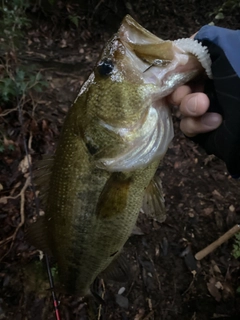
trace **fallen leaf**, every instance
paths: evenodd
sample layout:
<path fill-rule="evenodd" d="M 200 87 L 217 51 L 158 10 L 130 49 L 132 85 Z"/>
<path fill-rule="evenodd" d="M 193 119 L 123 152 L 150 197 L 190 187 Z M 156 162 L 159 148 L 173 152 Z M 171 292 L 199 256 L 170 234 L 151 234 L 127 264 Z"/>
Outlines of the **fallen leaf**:
<path fill-rule="evenodd" d="M 209 215 L 214 211 L 214 208 L 212 207 L 207 207 L 209 208 L 205 208 L 203 211 L 204 215 L 208 216 Z"/>
<path fill-rule="evenodd" d="M 142 231 L 140 227 L 139 229 L 139 227 L 135 225 L 132 231 L 131 235 L 144 235 L 143 231 Z"/>
<path fill-rule="evenodd" d="M 210 293 L 215 299 L 216 301 L 220 302 L 221 300 L 221 294 L 217 288 L 216 286 L 217 280 L 215 278 L 211 278 L 209 282 L 207 283 L 207 287 Z"/>
<path fill-rule="evenodd" d="M 136 316 L 135 314 L 134 320 L 141 320 L 143 317 L 145 313 L 145 310 L 142 308 L 138 310 L 138 314 Z"/>
<path fill-rule="evenodd" d="M 0 203 L 5 204 L 7 204 L 7 201 L 8 197 L 3 197 L 1 198 L 0 199 Z"/>
<path fill-rule="evenodd" d="M 218 192 L 220 191 L 214 190 L 212 193 L 212 194 L 214 197 L 222 199 L 224 197 Z"/>
<path fill-rule="evenodd" d="M 125 287 L 121 287 L 118 292 L 118 295 L 121 295 L 125 292 L 126 288 Z"/>
<path fill-rule="evenodd" d="M 221 282 L 219 281 L 217 281 L 215 285 L 215 286 L 217 289 L 221 289 L 222 291 L 223 287 L 223 286 Z"/>
<path fill-rule="evenodd" d="M 213 267 L 213 271 L 216 273 L 221 274 L 221 272 L 217 264 L 214 262 Z"/>
<path fill-rule="evenodd" d="M 116 302 L 121 308 L 128 309 L 129 303 L 128 298 L 125 297 L 121 295 L 117 294 L 116 296 L 115 294 L 115 298 Z"/>
<path fill-rule="evenodd" d="M 214 155 L 208 155 L 204 160 L 204 165 L 206 165 L 211 162 L 216 158 Z"/>
<path fill-rule="evenodd" d="M 29 164 L 31 164 L 32 160 L 30 155 L 27 156 L 26 154 L 24 158 L 20 163 L 18 168 L 22 173 L 26 173 L 27 172 L 29 168 Z"/>
<path fill-rule="evenodd" d="M 222 296 L 224 300 L 233 299 L 235 295 L 235 293 L 232 285 L 229 281 L 225 281 L 224 283 L 223 281 L 223 289 Z"/>

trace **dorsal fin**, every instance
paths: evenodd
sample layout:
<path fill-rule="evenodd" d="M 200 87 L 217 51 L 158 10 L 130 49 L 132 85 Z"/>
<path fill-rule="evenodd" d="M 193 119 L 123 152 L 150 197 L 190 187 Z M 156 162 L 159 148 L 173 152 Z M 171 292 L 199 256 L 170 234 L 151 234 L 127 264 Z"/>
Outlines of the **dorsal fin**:
<path fill-rule="evenodd" d="M 145 214 L 150 215 L 150 216 L 155 218 L 160 222 L 161 222 L 165 221 L 166 217 L 166 216 L 163 193 L 161 180 L 159 176 L 160 175 L 155 174 L 155 175 L 149 184 L 145 191 L 142 208 Z"/>
<path fill-rule="evenodd" d="M 50 185 L 50 178 L 53 166 L 54 160 L 54 156 L 45 155 L 42 160 L 37 161 L 34 166 L 34 184 L 36 185 L 36 189 L 40 191 L 39 197 L 41 200 L 42 204 L 45 204 Z"/>
<path fill-rule="evenodd" d="M 47 234 L 45 220 L 45 216 L 42 216 L 38 218 L 36 222 L 31 224 L 28 228 L 26 232 L 25 237 L 27 241 L 28 242 L 38 249 L 50 255 L 51 255 L 51 251 L 47 242 Z"/>

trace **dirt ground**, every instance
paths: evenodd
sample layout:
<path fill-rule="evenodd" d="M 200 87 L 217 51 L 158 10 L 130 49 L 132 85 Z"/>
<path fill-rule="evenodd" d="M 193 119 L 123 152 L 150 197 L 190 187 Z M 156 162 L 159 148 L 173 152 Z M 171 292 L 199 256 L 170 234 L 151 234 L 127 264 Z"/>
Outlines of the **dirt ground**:
<path fill-rule="evenodd" d="M 28 13 L 34 22 L 27 34 L 27 44 L 25 50 L 19 52 L 18 58 L 25 64 L 36 64 L 50 85 L 43 92 L 35 95 L 32 100 L 24 105 L 22 122 L 16 109 L 0 119 L 8 134 L 7 142 L 14 145 L 13 151 L 7 148 L 0 153 L 0 185 L 1 189 L 0 204 L 0 319 L 19 320 L 55 319 L 51 295 L 45 281 L 36 280 L 36 271 L 33 266 L 39 265 L 39 253 L 24 240 L 25 225 L 34 220 L 36 213 L 34 201 L 34 192 L 29 183 L 28 164 L 25 155 L 25 142 L 27 143 L 33 164 L 42 154 L 53 154 L 64 118 L 80 87 L 92 68 L 105 42 L 116 29 L 122 18 L 128 11 L 145 27 L 164 39 L 175 39 L 188 36 L 194 33 L 203 25 L 213 21 L 217 25 L 235 29 L 240 28 L 240 8 L 233 10 L 227 6 L 224 10 L 224 19 L 214 19 L 223 2 L 219 1 L 170 1 L 161 1 L 161 5 L 148 7 L 144 1 L 114 12 L 101 1 L 90 29 L 62 24 L 55 19 L 33 12 Z M 129 320 L 183 320 L 240 319 L 240 260 L 232 256 L 234 237 L 197 263 L 193 255 L 208 245 L 237 223 L 240 223 L 239 182 L 229 176 L 223 162 L 216 158 L 208 155 L 199 147 L 185 138 L 179 129 L 179 116 L 175 112 L 174 117 L 175 137 L 159 170 L 163 183 L 167 212 L 167 220 L 161 224 L 141 213 L 138 222 L 138 234 L 132 235 L 124 248 L 124 252 L 131 266 L 132 276 L 127 283 L 121 283 L 99 280 L 96 284 L 99 291 L 103 293 L 105 303 L 98 312 L 98 319 Z M 88 306 L 82 298 L 59 295 L 61 319 L 88 319 Z M 10 106 L 2 106 L 0 111 L 4 112 Z"/>

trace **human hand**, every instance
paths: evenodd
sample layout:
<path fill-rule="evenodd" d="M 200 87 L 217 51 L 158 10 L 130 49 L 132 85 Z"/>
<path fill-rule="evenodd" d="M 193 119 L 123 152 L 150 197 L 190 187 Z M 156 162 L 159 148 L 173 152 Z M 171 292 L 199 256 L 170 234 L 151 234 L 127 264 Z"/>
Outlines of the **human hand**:
<path fill-rule="evenodd" d="M 240 30 L 235 31 L 227 29 L 211 26 L 205 26 L 196 34 L 195 39 L 201 41 L 203 45 L 208 47 L 212 62 L 212 69 L 213 79 L 205 81 L 204 88 L 196 91 L 205 91 L 203 92 L 193 93 L 190 87 L 184 86 L 179 88 L 171 95 L 171 101 L 180 106 L 180 110 L 184 116 L 181 122 L 181 130 L 194 141 L 199 143 L 209 154 L 213 154 L 225 161 L 229 172 L 233 175 L 240 176 L 240 65 L 238 52 L 240 52 Z"/>
<path fill-rule="evenodd" d="M 191 86 L 183 85 L 185 86 L 178 87 L 172 94 L 170 98 L 170 102 L 174 105 L 179 106 L 180 111 L 183 116 L 180 123 L 180 128 L 185 135 L 189 137 L 193 137 L 201 133 L 205 133 L 214 130 L 219 127 L 222 122 L 222 117 L 220 114 L 207 112 L 209 107 L 210 103 L 208 96 L 202 92 L 197 92 L 193 93 Z M 204 89 L 202 86 L 202 91 Z"/>

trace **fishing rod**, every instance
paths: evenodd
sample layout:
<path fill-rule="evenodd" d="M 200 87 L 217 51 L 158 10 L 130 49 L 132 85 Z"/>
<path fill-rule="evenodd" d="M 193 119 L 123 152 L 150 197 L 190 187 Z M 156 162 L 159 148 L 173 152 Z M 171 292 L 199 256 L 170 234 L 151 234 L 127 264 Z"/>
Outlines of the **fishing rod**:
<path fill-rule="evenodd" d="M 56 320 L 61 320 L 60 317 L 58 300 L 57 300 L 54 288 L 54 283 L 52 274 L 50 266 L 49 259 L 47 254 L 44 254 L 46 267 L 47 268 L 48 278 L 49 283 L 52 296 L 55 314 Z M 33 177 L 32 166 L 29 158 L 29 154 L 28 147 L 26 141 L 25 135 L 23 135 L 23 140 L 24 150 L 27 157 L 28 166 L 29 170 L 31 184 L 32 192 L 33 190 L 34 199 L 36 210 L 37 215 L 39 216 L 39 203 L 36 194 L 36 190 L 33 181 Z M 23 126 L 22 112 L 20 104 L 18 104 L 18 107 L 19 121 L 22 128 Z"/>
<path fill-rule="evenodd" d="M 50 288 L 52 296 L 54 307 L 55 314 L 56 320 L 60 320 L 60 315 L 58 305 L 58 301 L 55 294 L 54 285 L 52 274 L 49 262 L 48 256 L 49 255 L 45 254 L 45 264 L 46 262 L 48 276 Z"/>

